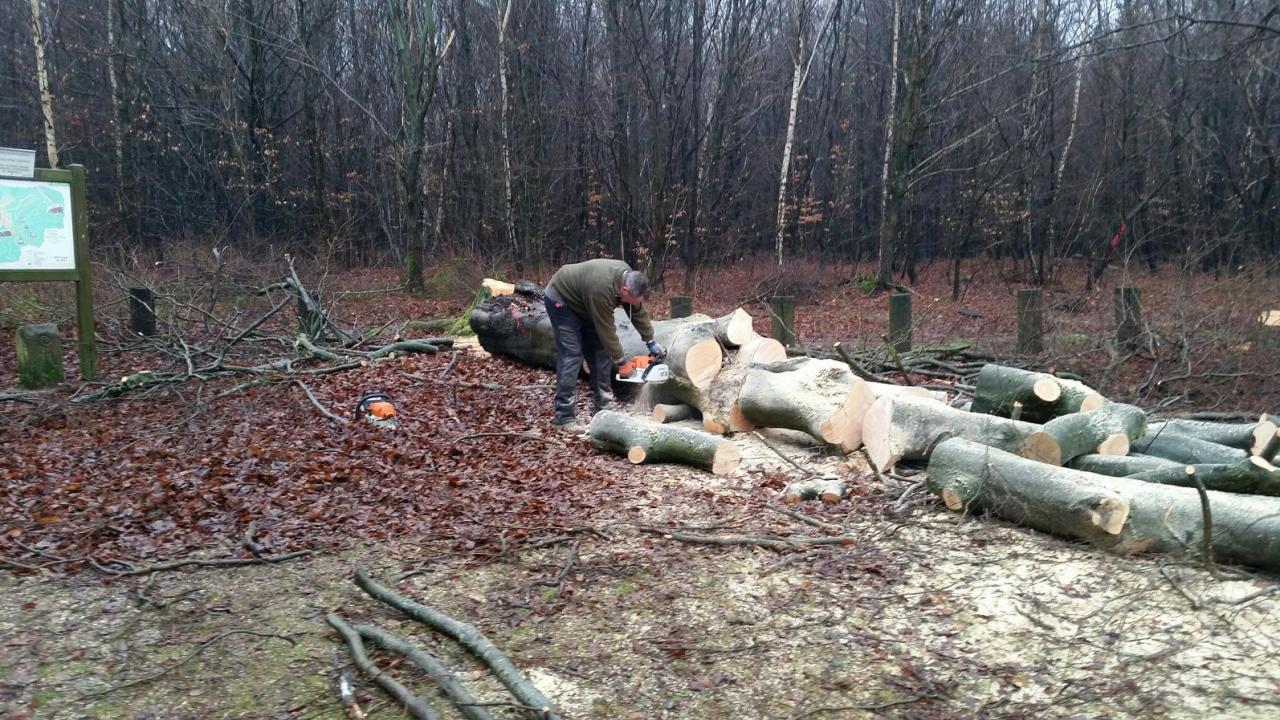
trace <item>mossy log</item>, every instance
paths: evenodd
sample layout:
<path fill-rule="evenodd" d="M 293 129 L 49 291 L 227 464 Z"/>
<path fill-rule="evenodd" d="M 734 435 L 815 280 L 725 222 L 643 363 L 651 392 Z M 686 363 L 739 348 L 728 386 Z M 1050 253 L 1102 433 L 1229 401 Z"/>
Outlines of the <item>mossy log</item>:
<path fill-rule="evenodd" d="M 1280 496 L 1280 472 L 1275 466 L 1258 456 L 1252 456 L 1245 460 L 1230 464 L 1207 464 L 1179 465 L 1133 474 L 1130 478 L 1153 483 L 1185 487 L 1195 487 L 1195 480 L 1186 469 L 1193 468 L 1195 478 L 1200 480 L 1206 489 L 1224 492 L 1272 496 Z"/>
<path fill-rule="evenodd" d="M 1049 374 L 1029 371 L 1018 368 L 987 363 L 981 370 L 975 388 L 970 412 L 1011 417 L 1016 403 L 1020 406 L 1020 419 L 1029 422 L 1044 422 L 1063 415 L 1096 409 L 1105 402 L 1105 398 L 1084 384 L 1055 377 Z"/>
<path fill-rule="evenodd" d="M 1136 479 L 1111 477 L 1047 465 L 958 437 L 941 442 L 930 457 L 928 486 L 952 511 L 984 510 L 1013 522 L 1056 535 L 1084 540 L 1119 554 L 1154 552 L 1175 554 L 1201 552 L 1204 528 L 1200 497 L 1196 489 L 1152 484 Z M 1213 518 L 1212 552 L 1215 559 L 1273 570 L 1280 569 L 1280 499 L 1209 491 L 1208 496 Z"/>
<path fill-rule="evenodd" d="M 1232 464 L 1245 460 L 1248 455 L 1247 451 L 1229 447 L 1197 438 L 1179 434 L 1166 429 L 1160 432 L 1151 432 L 1134 442 L 1131 449 L 1133 452 L 1162 458 L 1183 464 Z"/>
<path fill-rule="evenodd" d="M 1132 440 L 1141 436 L 1146 428 L 1146 414 L 1138 407 L 1119 403 L 1108 403 L 1092 411 L 1074 413 L 1056 418 L 1044 424 L 1041 430 L 1031 434 L 1017 453 L 1024 457 L 1059 466 L 1076 457 L 1093 452 L 1102 455 L 1124 456 L 1128 454 Z"/>
<path fill-rule="evenodd" d="M 874 398 L 865 381 L 855 377 L 845 363 L 832 360 L 798 358 L 791 360 L 750 368 L 737 400 L 744 419 L 756 426 L 797 430 L 808 434 L 822 442 L 841 447 L 846 453 L 861 447 L 863 419 Z"/>
<path fill-rule="evenodd" d="M 613 411 L 601 411 L 592 418 L 588 433 L 596 447 L 626 456 L 632 464 L 673 462 L 707 470 L 717 475 L 731 474 L 740 463 L 741 457 L 737 447 L 729 440 L 694 429 L 671 425 L 665 425 Z"/>
<path fill-rule="evenodd" d="M 1064 465 L 1073 469 L 1115 477 L 1133 476 L 1139 473 L 1168 469 L 1181 470 L 1185 465 L 1181 463 L 1152 456 L 1136 454 L 1120 456 L 1093 454 L 1085 454 L 1065 462 Z"/>
<path fill-rule="evenodd" d="M 934 446 L 946 438 L 959 437 L 1012 452 L 1021 448 L 1027 437 L 1041 429 L 1041 425 L 989 415 L 966 412 L 934 401 L 915 397 L 883 397 L 874 403 L 865 416 L 863 427 L 863 439 L 871 462 L 881 472 L 891 470 L 899 460 L 926 459 Z"/>

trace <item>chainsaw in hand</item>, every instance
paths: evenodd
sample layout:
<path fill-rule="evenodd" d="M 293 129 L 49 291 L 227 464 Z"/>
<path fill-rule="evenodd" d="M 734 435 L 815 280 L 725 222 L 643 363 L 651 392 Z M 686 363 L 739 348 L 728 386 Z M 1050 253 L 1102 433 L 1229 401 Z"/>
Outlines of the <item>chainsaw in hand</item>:
<path fill-rule="evenodd" d="M 637 384 L 661 384 L 670 378 L 670 371 L 665 362 L 665 356 L 652 354 L 634 358 L 626 365 L 630 367 L 630 371 L 625 375 L 620 372 L 615 375 L 616 381 Z"/>

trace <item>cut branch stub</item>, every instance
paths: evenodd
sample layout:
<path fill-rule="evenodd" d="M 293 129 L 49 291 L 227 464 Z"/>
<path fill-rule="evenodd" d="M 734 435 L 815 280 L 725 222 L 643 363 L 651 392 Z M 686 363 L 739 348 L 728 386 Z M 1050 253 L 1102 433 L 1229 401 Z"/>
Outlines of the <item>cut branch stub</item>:
<path fill-rule="evenodd" d="M 612 411 L 601 411 L 592 418 L 588 434 L 597 447 L 625 456 L 634 464 L 665 462 L 674 462 L 707 470 L 717 475 L 728 475 L 736 469 L 741 459 L 738 449 L 731 441 L 698 430 L 677 426 L 660 424 Z"/>

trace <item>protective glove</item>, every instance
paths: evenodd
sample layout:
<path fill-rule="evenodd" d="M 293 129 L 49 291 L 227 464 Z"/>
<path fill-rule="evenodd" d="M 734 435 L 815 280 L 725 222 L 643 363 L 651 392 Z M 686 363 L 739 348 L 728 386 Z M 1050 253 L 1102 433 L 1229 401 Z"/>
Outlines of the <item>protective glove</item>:
<path fill-rule="evenodd" d="M 655 340 L 648 340 L 646 343 L 648 349 L 651 354 L 660 360 L 666 357 L 667 353 L 666 349 Z"/>
<path fill-rule="evenodd" d="M 630 376 L 636 369 L 638 364 L 635 358 L 625 357 L 614 361 L 618 368 L 617 374 L 621 377 L 625 378 Z"/>

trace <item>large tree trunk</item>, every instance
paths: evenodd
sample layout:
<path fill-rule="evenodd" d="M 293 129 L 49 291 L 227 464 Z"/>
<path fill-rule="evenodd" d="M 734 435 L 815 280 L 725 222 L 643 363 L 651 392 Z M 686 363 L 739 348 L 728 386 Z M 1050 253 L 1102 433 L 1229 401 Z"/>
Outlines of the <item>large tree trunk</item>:
<path fill-rule="evenodd" d="M 926 459 L 936 444 L 948 438 L 959 437 L 1012 452 L 1019 451 L 1027 437 L 1041 429 L 1040 425 L 955 409 L 938 402 L 910 396 L 887 397 L 875 401 L 865 415 L 862 438 L 871 461 L 877 470 L 884 472 L 893 468 L 899 460 Z"/>
<path fill-rule="evenodd" d="M 1211 422 L 1183 419 L 1172 419 L 1149 422 L 1147 434 L 1153 435 L 1166 431 L 1240 449 L 1249 449 L 1253 442 L 1254 432 L 1260 423 L 1227 423 Z"/>
<path fill-rule="evenodd" d="M 740 462 L 740 454 L 736 446 L 729 440 L 703 432 L 679 426 L 659 424 L 620 413 L 606 410 L 596 414 L 590 423 L 589 434 L 595 446 L 626 456 L 632 464 L 663 462 L 673 462 L 701 468 L 718 475 L 730 475 Z"/>
<path fill-rule="evenodd" d="M 1167 553 L 1200 552 L 1204 538 L 1202 506 L 1196 489 L 1156 485 L 1133 479 L 1110 477 L 1050 466 L 958 437 L 939 444 L 930 458 L 928 485 L 953 510 L 985 510 L 1008 520 L 1049 533 L 1085 540 L 1117 553 L 1163 552 Z M 1280 499 L 1209 491 L 1208 496 L 1213 519 L 1212 552 L 1217 560 L 1240 563 L 1273 570 L 1280 569 Z"/>
<path fill-rule="evenodd" d="M 863 417 L 875 398 L 864 380 L 855 377 L 845 363 L 832 360 L 806 359 L 802 362 L 790 361 L 752 368 L 748 373 L 738 398 L 742 416 L 756 426 L 791 429 L 804 432 L 823 442 L 839 446 L 847 453 L 861 446 Z"/>
<path fill-rule="evenodd" d="M 787 359 L 785 347 L 775 339 L 757 336 L 744 344 L 729 356 L 719 376 L 713 380 L 704 397 L 701 409 L 704 430 L 719 434 L 745 431 L 755 427 L 742 413 L 739 401 L 741 390 L 753 364 L 769 364 Z"/>
<path fill-rule="evenodd" d="M 1030 422 L 1044 422 L 1060 416 L 1076 412 L 1092 410 L 1102 406 L 1105 399 L 1093 389 L 1078 382 L 1012 367 L 988 364 L 981 369 L 975 388 L 971 412 L 1011 417 L 1016 404 L 1020 409 L 1020 419 Z"/>
<path fill-rule="evenodd" d="M 1180 470 L 1184 468 L 1184 464 L 1152 456 L 1142 455 L 1130 455 L 1122 456 L 1091 454 L 1085 454 L 1065 462 L 1064 465 L 1073 469 L 1104 475 L 1116 477 L 1132 476 L 1141 473 L 1166 469 Z"/>
<path fill-rule="evenodd" d="M 477 305 L 471 312 L 470 323 L 484 349 L 491 353 L 509 356 L 535 366 L 551 369 L 555 367 L 555 341 L 550 321 L 546 313 L 542 288 L 526 280 L 515 284 L 515 294 L 493 298 Z M 700 395 L 720 372 L 723 356 L 718 337 L 724 337 L 727 341 L 742 340 L 744 325 L 750 327 L 750 315 L 740 310 L 718 319 L 697 315 L 671 320 L 653 321 L 655 337 L 668 351 L 667 365 L 674 375 L 670 383 L 683 389 L 673 393 L 673 397 L 690 404 L 688 397 Z M 648 350 L 623 310 L 619 308 L 615 312 L 615 328 L 625 353 L 631 355 L 646 355 Z"/>
<path fill-rule="evenodd" d="M 1092 452 L 1102 455 L 1124 456 L 1129 452 L 1131 441 L 1141 436 L 1146 426 L 1146 415 L 1140 408 L 1120 403 L 1109 403 L 1096 410 L 1069 414 L 1047 422 L 1041 430 L 1029 436 L 1018 453 L 1024 457 L 1059 466 L 1076 457 Z"/>

